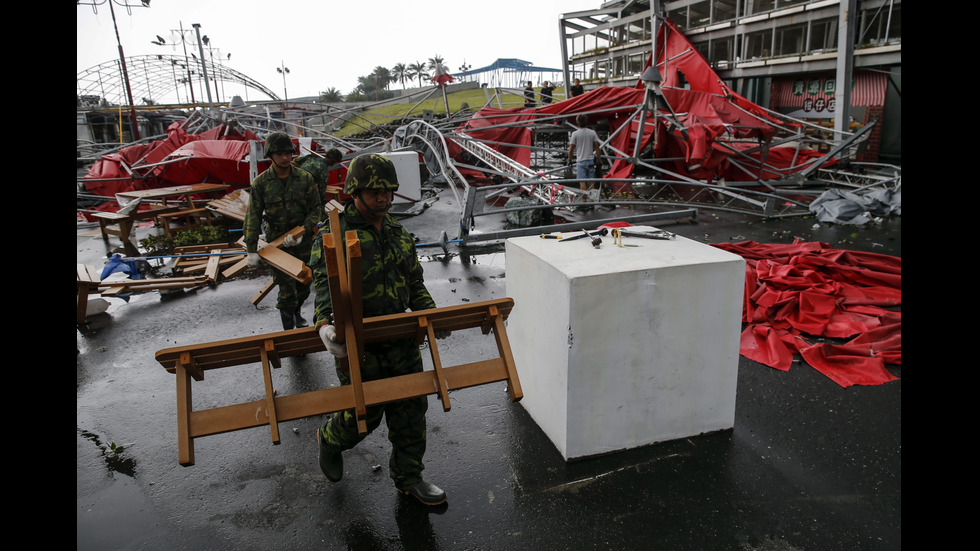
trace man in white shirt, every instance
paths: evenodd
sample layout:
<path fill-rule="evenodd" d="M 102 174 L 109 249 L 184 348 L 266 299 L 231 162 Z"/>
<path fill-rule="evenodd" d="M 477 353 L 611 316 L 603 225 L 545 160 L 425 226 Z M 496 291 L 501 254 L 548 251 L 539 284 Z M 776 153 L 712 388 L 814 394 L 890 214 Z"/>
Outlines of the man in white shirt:
<path fill-rule="evenodd" d="M 595 179 L 595 162 L 601 160 L 601 154 L 598 134 L 587 126 L 587 118 L 585 114 L 579 114 L 576 118 L 576 122 L 579 128 L 571 134 L 568 155 L 568 163 L 572 164 L 573 154 L 575 158 L 576 174 L 577 179 Z M 584 181 L 579 184 L 582 190 L 591 189 L 594 183 Z"/>

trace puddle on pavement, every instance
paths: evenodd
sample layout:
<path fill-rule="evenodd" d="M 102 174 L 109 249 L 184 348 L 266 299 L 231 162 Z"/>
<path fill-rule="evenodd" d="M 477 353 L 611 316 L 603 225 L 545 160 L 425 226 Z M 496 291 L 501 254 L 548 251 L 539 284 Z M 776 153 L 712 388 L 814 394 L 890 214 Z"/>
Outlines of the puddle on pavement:
<path fill-rule="evenodd" d="M 126 445 L 121 445 L 114 443 L 104 443 L 99 436 L 93 433 L 81 429 L 80 433 L 86 439 L 92 442 L 100 449 L 102 458 L 110 472 L 122 474 L 130 477 L 135 478 L 136 466 L 135 460 L 127 456 Z"/>

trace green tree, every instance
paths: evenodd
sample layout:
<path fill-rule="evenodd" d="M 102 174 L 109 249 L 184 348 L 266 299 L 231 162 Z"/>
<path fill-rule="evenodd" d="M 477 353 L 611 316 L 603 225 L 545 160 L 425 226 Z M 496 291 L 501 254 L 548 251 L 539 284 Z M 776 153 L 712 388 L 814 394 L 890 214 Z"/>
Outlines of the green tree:
<path fill-rule="evenodd" d="M 416 62 L 408 66 L 410 78 L 418 78 L 420 86 L 424 86 L 424 79 L 430 77 L 426 69 L 426 65 L 420 62 Z"/>
<path fill-rule="evenodd" d="M 397 63 L 391 70 L 391 75 L 394 80 L 399 82 L 403 89 L 405 86 L 405 82 L 408 77 L 409 79 L 408 67 L 403 63 Z"/>
<path fill-rule="evenodd" d="M 426 67 L 430 70 L 435 71 L 440 64 L 441 66 L 444 62 L 444 58 L 438 54 L 434 54 L 436 55 L 432 57 L 427 61 Z"/>
<path fill-rule="evenodd" d="M 382 66 L 376 66 L 372 74 L 376 77 L 377 87 L 381 89 L 387 89 L 390 83 L 394 80 L 389 69 Z"/>
<path fill-rule="evenodd" d="M 336 87 L 331 87 L 326 90 L 320 93 L 320 102 L 339 102 L 343 101 L 343 95 Z"/>

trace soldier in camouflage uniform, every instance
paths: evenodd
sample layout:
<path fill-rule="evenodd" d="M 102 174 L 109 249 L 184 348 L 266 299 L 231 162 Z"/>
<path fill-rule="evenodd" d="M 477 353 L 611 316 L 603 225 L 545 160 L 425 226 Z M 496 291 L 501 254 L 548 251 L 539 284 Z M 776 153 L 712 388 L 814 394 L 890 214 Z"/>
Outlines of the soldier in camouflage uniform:
<path fill-rule="evenodd" d="M 332 305 L 322 245 L 323 235 L 338 230 L 343 237 L 349 229 L 357 232 L 362 254 L 362 289 L 363 317 L 369 317 L 435 308 L 435 304 L 424 284 L 422 268 L 418 260 L 413 238 L 398 221 L 387 213 L 398 185 L 394 164 L 383 155 L 369 154 L 356 157 L 350 164 L 344 192 L 352 196 L 339 216 L 340 228 L 330 228 L 326 221 L 315 241 L 310 261 L 314 276 L 315 300 L 315 325 L 328 350 L 336 356 L 337 371 L 341 384 L 350 384 L 349 372 L 341 361 L 347 355 L 346 346 L 336 343 L 336 331 L 332 323 Z M 445 492 L 422 479 L 423 461 L 426 444 L 426 427 L 427 395 L 366 408 L 368 432 L 375 430 L 385 416 L 392 448 L 389 464 L 389 473 L 400 493 L 415 497 L 429 506 L 446 502 Z M 367 381 L 420 372 L 424 369 L 416 340 L 411 339 L 365 344 L 361 367 L 361 379 Z M 342 451 L 352 448 L 366 436 L 359 434 L 354 410 L 333 413 L 316 432 L 320 466 L 326 477 L 333 482 L 339 481 L 343 473 Z"/>
<path fill-rule="evenodd" d="M 327 151 L 323 157 L 313 154 L 308 155 L 297 159 L 294 165 L 310 173 L 317 185 L 319 194 L 321 201 L 326 202 L 327 189 L 329 178 L 329 171 L 331 166 L 335 165 L 341 161 L 343 156 L 341 152 L 334 147 Z"/>
<path fill-rule="evenodd" d="M 287 236 L 280 249 L 305 262 L 309 260 L 313 239 L 304 237 L 315 235 L 317 226 L 324 214 L 324 200 L 318 193 L 316 183 L 309 173 L 292 165 L 293 143 L 285 133 L 273 133 L 268 136 L 265 144 L 266 154 L 272 161 L 272 165 L 252 181 L 248 207 L 245 218 L 243 231 L 249 267 L 257 267 L 261 261 L 256 248 L 263 224 L 266 241 L 272 241 L 297 226 L 305 226 L 306 233 L 298 238 Z M 277 307 L 280 312 L 283 329 L 292 329 L 309 325 L 301 314 L 302 305 L 310 295 L 310 285 L 300 283 L 290 276 L 278 270 L 274 270 L 273 277 L 278 289 Z"/>

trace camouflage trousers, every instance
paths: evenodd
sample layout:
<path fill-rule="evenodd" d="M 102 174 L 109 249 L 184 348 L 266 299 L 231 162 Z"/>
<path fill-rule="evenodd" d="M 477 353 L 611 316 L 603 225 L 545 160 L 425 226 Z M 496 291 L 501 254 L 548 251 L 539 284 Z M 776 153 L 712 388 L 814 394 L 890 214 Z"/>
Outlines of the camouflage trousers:
<path fill-rule="evenodd" d="M 389 474 L 398 489 L 405 490 L 412 488 L 422 480 L 423 461 L 426 445 L 426 421 L 425 416 L 428 406 L 427 395 L 366 408 L 366 422 L 369 434 L 377 428 L 384 416 L 388 430 L 388 438 L 392 446 L 389 462 Z M 361 369 L 362 382 L 423 371 L 420 352 L 414 340 L 366 344 Z M 352 448 L 368 435 L 358 433 L 355 410 L 345 410 L 331 415 L 320 429 L 326 444 L 336 450 L 343 451 Z M 350 384 L 349 373 L 338 365 L 337 371 L 341 384 Z"/>
<path fill-rule="evenodd" d="M 273 281 L 278 286 L 277 309 L 288 311 L 294 311 L 303 305 L 311 293 L 311 283 L 304 284 L 277 269 L 273 269 Z M 308 243 L 306 238 L 299 246 L 289 248 L 281 247 L 280 249 L 308 264 L 313 243 Z"/>

